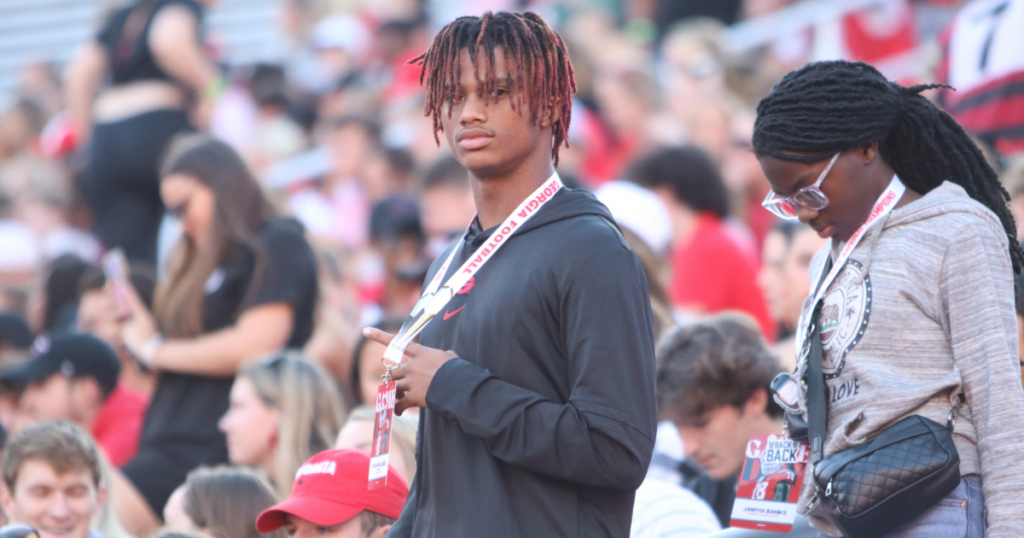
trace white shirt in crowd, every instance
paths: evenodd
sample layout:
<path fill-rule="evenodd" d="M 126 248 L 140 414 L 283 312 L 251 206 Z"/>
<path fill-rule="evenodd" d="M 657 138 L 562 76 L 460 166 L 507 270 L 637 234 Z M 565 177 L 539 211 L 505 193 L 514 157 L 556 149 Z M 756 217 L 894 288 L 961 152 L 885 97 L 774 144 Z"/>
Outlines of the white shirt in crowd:
<path fill-rule="evenodd" d="M 719 522 L 710 507 L 692 492 L 680 486 L 648 478 L 641 484 L 636 494 L 630 538 L 699 538 L 720 530 Z"/>
<path fill-rule="evenodd" d="M 708 504 L 691 491 L 679 485 L 681 477 L 674 466 L 652 465 L 645 480 L 636 493 L 630 538 L 699 538 L 720 530 L 718 519 Z M 684 452 L 681 438 L 677 429 L 670 421 L 661 421 L 658 428 L 654 452 L 666 457 L 658 460 L 682 462 Z"/>

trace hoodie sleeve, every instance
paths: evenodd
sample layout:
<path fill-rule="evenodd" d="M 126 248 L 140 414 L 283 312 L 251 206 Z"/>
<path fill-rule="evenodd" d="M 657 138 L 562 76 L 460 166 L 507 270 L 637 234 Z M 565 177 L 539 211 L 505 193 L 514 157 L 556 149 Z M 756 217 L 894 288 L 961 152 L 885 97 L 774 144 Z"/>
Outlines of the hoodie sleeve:
<path fill-rule="evenodd" d="M 652 318 L 646 281 L 634 254 L 620 242 L 611 248 L 596 249 L 570 263 L 558 292 L 561 325 L 571 393 L 566 403 L 547 400 L 537 393 L 503 381 L 489 371 L 466 360 L 454 359 L 444 364 L 436 374 L 426 396 L 429 409 L 455 420 L 466 433 L 483 439 L 494 457 L 540 474 L 584 485 L 635 490 L 644 478 L 652 454 L 656 420 Z"/>
<path fill-rule="evenodd" d="M 950 241 L 940 283 L 940 292 L 948 317 L 950 340 L 956 365 L 960 371 L 971 419 L 976 426 L 984 497 L 988 516 L 987 537 L 996 538 L 1019 536 L 1024 524 L 1024 457 L 1019 442 L 1024 435 L 1024 392 L 1021 387 L 1016 320 L 1014 313 L 1012 271 L 1005 238 L 987 226 L 964 226 Z"/>
<path fill-rule="evenodd" d="M 384 538 L 411 538 L 413 530 L 412 527 L 416 517 L 416 509 L 417 489 L 415 486 L 416 482 L 414 481 L 413 486 L 411 486 L 400 516 L 387 532 Z"/>
<path fill-rule="evenodd" d="M 409 485 L 409 492 L 406 499 L 399 517 L 385 535 L 385 538 L 411 538 L 413 531 L 413 523 L 416 519 L 417 513 L 417 501 L 420 481 L 419 476 L 423 468 L 422 453 L 422 433 L 425 428 L 424 424 L 425 416 L 421 413 L 418 418 L 414 456 L 417 470 L 412 481 Z"/>

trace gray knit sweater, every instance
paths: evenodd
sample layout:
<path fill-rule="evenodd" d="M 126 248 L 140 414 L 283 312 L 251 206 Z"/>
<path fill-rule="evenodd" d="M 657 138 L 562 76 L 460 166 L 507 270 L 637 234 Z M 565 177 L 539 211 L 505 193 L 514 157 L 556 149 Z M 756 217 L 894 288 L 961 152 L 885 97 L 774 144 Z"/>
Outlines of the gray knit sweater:
<path fill-rule="evenodd" d="M 1013 282 L 1006 235 L 996 216 L 955 184 L 947 182 L 920 199 L 893 211 L 886 220 L 874 226 L 853 252 L 847 265 L 829 286 L 820 319 L 829 410 L 825 457 L 866 441 L 906 415 L 919 414 L 944 424 L 956 393 L 962 389 L 968 401 L 955 425 L 954 438 L 961 460 L 961 474 L 981 474 L 988 517 L 988 538 L 1024 537 L 1024 392 L 1021 388 Z M 833 244 L 824 246 L 810 266 L 812 282 L 816 284 Z M 812 523 L 827 536 L 842 536 L 825 522 L 812 518 Z M 802 493 L 801 511 L 813 492 L 813 481 L 807 475 Z M 797 373 L 802 376 L 807 362 L 800 362 Z M 811 306 L 809 298 L 804 305 L 804 318 Z"/>

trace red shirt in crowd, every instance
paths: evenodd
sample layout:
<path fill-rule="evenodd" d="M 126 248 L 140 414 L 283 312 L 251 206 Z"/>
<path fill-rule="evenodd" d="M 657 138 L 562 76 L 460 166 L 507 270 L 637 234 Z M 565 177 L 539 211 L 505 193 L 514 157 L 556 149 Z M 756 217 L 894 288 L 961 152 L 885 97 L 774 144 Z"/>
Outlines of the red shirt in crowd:
<path fill-rule="evenodd" d="M 136 454 L 148 402 L 144 397 L 119 384 L 112 392 L 102 407 L 93 424 L 91 434 L 112 464 L 118 468 L 129 462 Z"/>
<path fill-rule="evenodd" d="M 586 154 L 578 172 L 579 179 L 589 187 L 595 188 L 609 181 L 622 178 L 628 166 L 637 156 L 643 147 L 641 141 L 633 137 L 617 138 L 606 125 L 602 123 L 600 117 L 581 107 L 581 117 L 573 119 L 580 122 L 582 136 Z"/>
<path fill-rule="evenodd" d="M 711 214 L 702 214 L 699 218 L 692 238 L 673 252 L 673 275 L 670 291 L 671 300 L 678 307 L 707 314 L 728 310 L 739 310 L 752 316 L 758 323 L 767 340 L 774 340 L 776 327 L 769 315 L 763 296 L 756 284 L 757 267 L 730 235 L 721 219 Z"/>

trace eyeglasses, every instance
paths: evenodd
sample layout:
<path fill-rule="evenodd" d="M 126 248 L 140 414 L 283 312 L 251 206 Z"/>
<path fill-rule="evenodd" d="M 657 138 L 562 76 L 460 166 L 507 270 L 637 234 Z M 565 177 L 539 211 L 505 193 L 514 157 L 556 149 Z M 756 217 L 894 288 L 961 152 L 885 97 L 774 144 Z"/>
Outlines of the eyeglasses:
<path fill-rule="evenodd" d="M 781 197 L 771 190 L 761 205 L 773 214 L 784 220 L 798 220 L 798 205 L 814 211 L 820 211 L 828 206 L 829 200 L 821 190 L 820 186 L 842 152 L 834 155 L 814 184 L 804 188 L 789 197 Z"/>
<path fill-rule="evenodd" d="M 13 525 L 7 525 L 0 528 L 0 538 L 39 538 L 39 535 L 36 529 L 27 525 L 11 524 Z"/>

